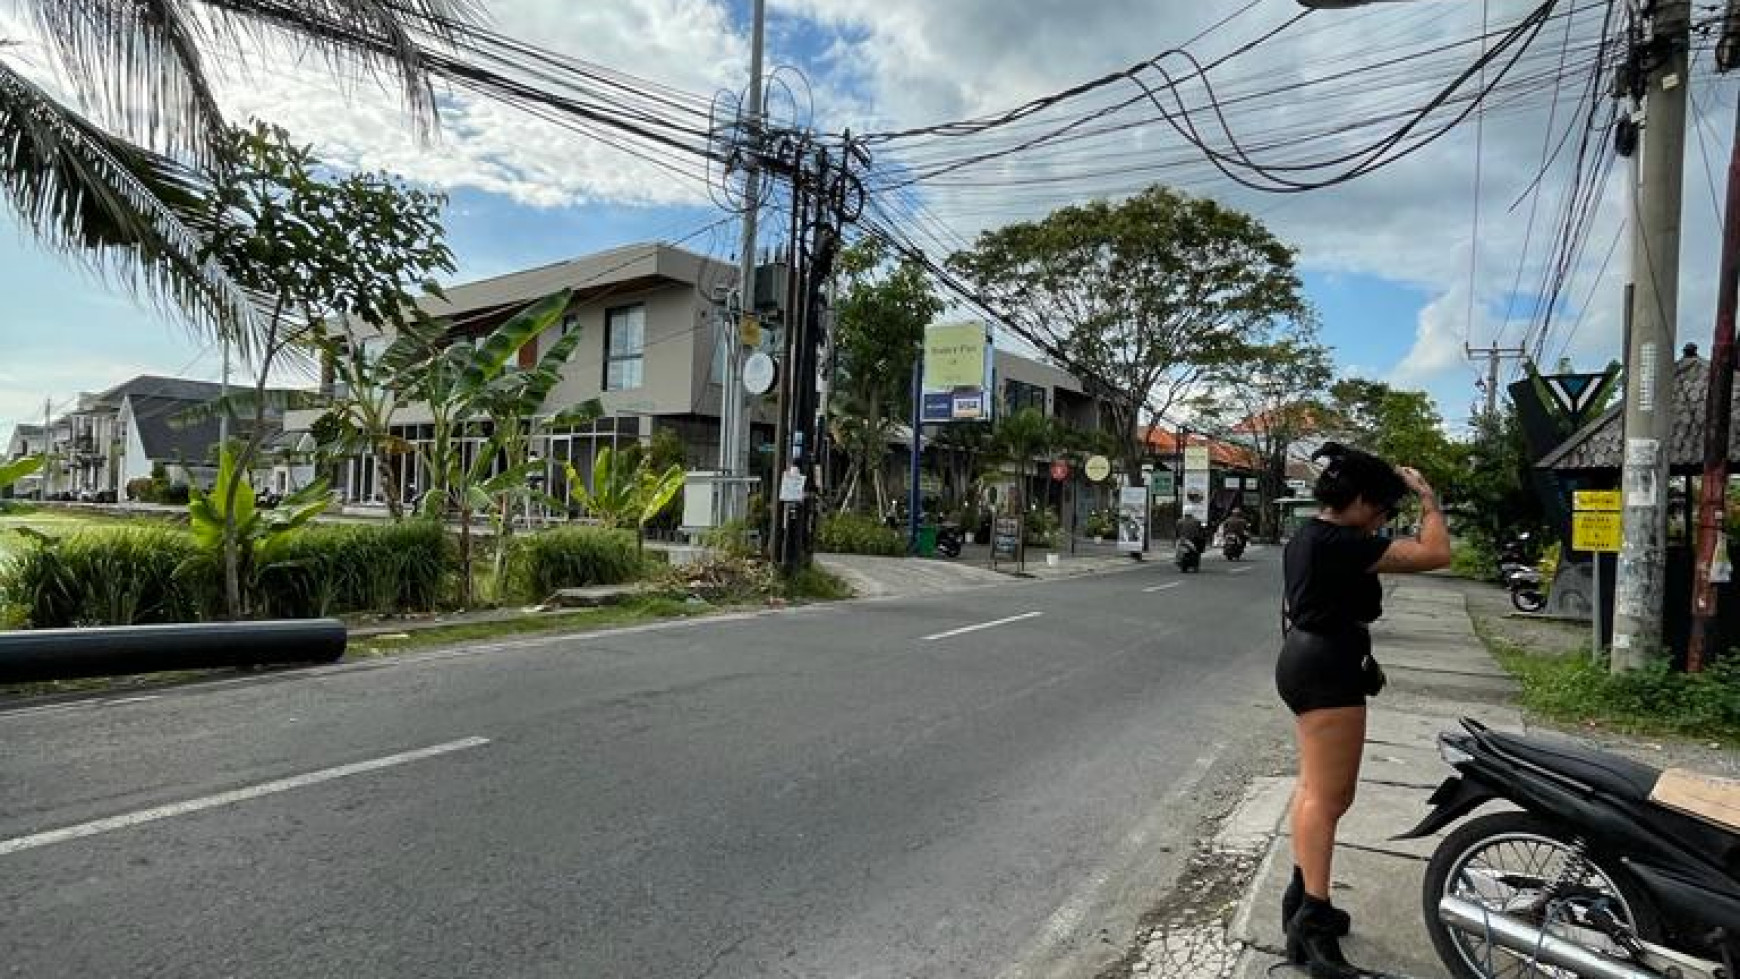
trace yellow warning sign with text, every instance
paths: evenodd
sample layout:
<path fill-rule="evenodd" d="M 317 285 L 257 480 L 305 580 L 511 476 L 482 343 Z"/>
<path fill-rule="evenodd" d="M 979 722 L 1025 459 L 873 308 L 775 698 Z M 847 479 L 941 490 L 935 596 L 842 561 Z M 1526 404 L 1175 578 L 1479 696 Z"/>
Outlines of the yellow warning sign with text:
<path fill-rule="evenodd" d="M 1573 513 L 1572 546 L 1574 550 L 1609 553 L 1618 552 L 1621 548 L 1621 514 L 1617 512 L 1579 510 Z"/>
<path fill-rule="evenodd" d="M 1593 511 L 1616 512 L 1622 510 L 1622 493 L 1617 490 L 1580 490 L 1574 492 L 1574 511 Z"/>

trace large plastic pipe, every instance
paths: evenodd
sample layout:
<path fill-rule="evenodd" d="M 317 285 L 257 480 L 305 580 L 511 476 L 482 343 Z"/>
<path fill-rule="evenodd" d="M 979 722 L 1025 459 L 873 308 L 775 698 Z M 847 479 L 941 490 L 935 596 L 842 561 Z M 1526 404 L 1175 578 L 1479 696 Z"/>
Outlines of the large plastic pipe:
<path fill-rule="evenodd" d="M 348 641 L 345 626 L 336 619 L 310 619 L 31 630 L 0 632 L 0 684 L 172 671 L 270 665 L 334 662 L 343 656 Z"/>

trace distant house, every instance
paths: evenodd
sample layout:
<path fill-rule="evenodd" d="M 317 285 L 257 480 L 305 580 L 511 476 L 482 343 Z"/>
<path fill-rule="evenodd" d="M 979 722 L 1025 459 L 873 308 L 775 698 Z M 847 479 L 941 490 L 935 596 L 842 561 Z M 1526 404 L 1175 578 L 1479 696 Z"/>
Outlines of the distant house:
<path fill-rule="evenodd" d="M 20 424 L 14 426 L 2 461 L 9 462 L 43 453 L 45 449 L 44 428 L 39 425 Z M 41 490 L 42 478 L 40 471 L 16 482 L 10 489 L 9 495 L 21 498 L 35 497 Z"/>
<path fill-rule="evenodd" d="M 127 483 L 151 476 L 155 466 L 162 464 L 170 481 L 208 486 L 214 476 L 221 424 L 215 414 L 200 418 L 198 409 L 219 400 L 223 388 L 218 383 L 143 374 L 99 393 L 79 395 L 77 407 L 52 423 L 52 461 L 44 477 L 47 494 L 94 500 L 124 500 Z M 280 412 L 268 411 L 268 436 L 280 430 Z M 246 423 L 237 422 L 232 430 L 237 438 L 247 433 Z"/>

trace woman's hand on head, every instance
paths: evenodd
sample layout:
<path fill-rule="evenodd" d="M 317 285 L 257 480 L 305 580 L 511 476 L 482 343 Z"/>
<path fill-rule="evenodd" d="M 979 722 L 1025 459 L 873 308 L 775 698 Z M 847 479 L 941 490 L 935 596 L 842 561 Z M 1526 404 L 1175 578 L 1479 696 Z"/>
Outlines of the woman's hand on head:
<path fill-rule="evenodd" d="M 1398 467 L 1399 474 L 1409 489 L 1422 497 L 1435 496 L 1435 492 L 1431 485 L 1418 470 L 1411 467 Z"/>

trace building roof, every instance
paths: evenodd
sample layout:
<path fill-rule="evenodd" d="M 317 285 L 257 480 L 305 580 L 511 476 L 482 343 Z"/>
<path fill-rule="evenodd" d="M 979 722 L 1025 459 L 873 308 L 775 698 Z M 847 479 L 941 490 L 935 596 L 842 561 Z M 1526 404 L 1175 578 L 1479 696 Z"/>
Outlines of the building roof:
<path fill-rule="evenodd" d="M 430 299 L 419 303 L 431 316 L 452 316 L 495 309 L 539 299 L 567 288 L 580 293 L 605 289 L 641 288 L 666 283 L 708 287 L 735 283 L 736 271 L 732 265 L 663 243 L 641 243 L 621 247 L 568 260 L 444 288 L 446 300 Z"/>
<path fill-rule="evenodd" d="M 1695 348 L 1688 348 L 1688 353 L 1675 364 L 1672 432 L 1668 449 L 1670 467 L 1696 469 L 1703 465 L 1704 420 L 1710 373 L 1709 363 L 1696 355 Z M 1537 468 L 1564 471 L 1620 470 L 1624 466 L 1623 402 L 1621 401 L 1590 423 L 1537 463 Z M 1736 401 L 1730 432 L 1729 459 L 1734 461 L 1740 448 L 1740 401 Z"/>
<path fill-rule="evenodd" d="M 147 459 L 155 461 L 181 461 L 189 463 L 202 463 L 209 459 L 213 448 L 219 442 L 220 420 L 215 416 L 183 421 L 194 408 L 210 403 L 210 399 L 191 399 L 130 395 L 128 401 L 132 407 L 133 423 Z M 282 427 L 280 420 L 268 417 L 265 423 L 268 446 Z M 252 418 L 240 420 L 233 430 L 238 437 L 252 429 Z"/>
<path fill-rule="evenodd" d="M 127 396 L 158 397 L 203 402 L 219 398 L 223 387 L 217 383 L 153 375 L 140 375 L 81 401 L 80 410 L 94 410 L 100 407 L 118 411 Z"/>
<path fill-rule="evenodd" d="M 1181 441 L 1187 446 L 1208 446 L 1211 465 L 1244 469 L 1256 468 L 1257 461 L 1253 452 L 1246 447 L 1193 434 L 1180 439 L 1179 433 L 1156 426 L 1151 426 L 1144 430 L 1144 441 L 1151 452 L 1164 457 L 1175 456 L 1181 452 Z"/>

